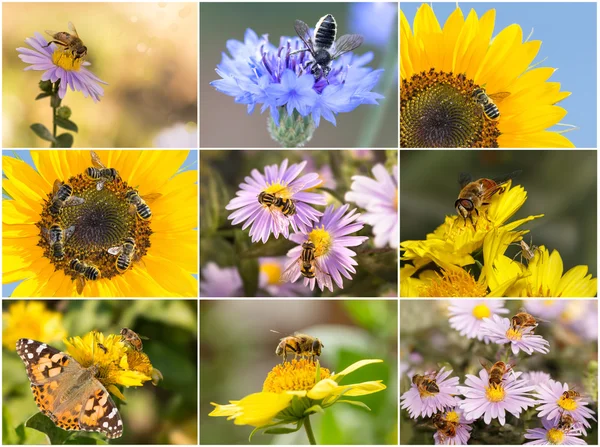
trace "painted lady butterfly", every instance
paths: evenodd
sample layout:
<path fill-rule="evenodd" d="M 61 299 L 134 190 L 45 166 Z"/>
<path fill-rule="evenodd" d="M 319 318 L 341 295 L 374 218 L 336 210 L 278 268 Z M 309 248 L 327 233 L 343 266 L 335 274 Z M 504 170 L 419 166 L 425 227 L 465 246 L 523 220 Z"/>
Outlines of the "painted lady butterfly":
<path fill-rule="evenodd" d="M 103 433 L 109 438 L 117 438 L 121 436 L 123 431 L 122 419 L 116 406 L 105 387 L 95 377 L 98 371 L 96 364 L 85 368 L 70 356 L 44 343 L 25 338 L 17 341 L 16 348 L 17 352 L 25 364 L 35 401 L 41 412 L 47 416 L 59 427 L 69 431 L 95 431 Z"/>

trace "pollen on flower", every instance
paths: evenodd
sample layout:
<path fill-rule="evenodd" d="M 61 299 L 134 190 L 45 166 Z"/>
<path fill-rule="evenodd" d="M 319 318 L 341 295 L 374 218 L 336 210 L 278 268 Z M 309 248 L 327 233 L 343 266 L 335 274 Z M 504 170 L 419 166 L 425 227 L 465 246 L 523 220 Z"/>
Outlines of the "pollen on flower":
<path fill-rule="evenodd" d="M 264 192 L 271 194 L 273 194 L 278 197 L 285 199 L 289 199 L 293 196 L 292 195 L 286 186 L 279 183 L 273 183 L 264 190 Z"/>
<path fill-rule="evenodd" d="M 506 332 L 506 336 L 509 340 L 513 341 L 517 341 L 522 339 L 522 332 L 518 330 L 511 328 L 509 328 Z"/>
<path fill-rule="evenodd" d="M 578 407 L 577 401 L 571 398 L 566 398 L 562 395 L 557 402 L 558 405 L 565 410 L 569 411 L 573 411 L 577 409 Z"/>
<path fill-rule="evenodd" d="M 563 431 L 556 428 L 551 428 L 547 433 L 546 437 L 548 442 L 553 445 L 562 445 L 563 443 L 564 437 L 565 435 Z"/>
<path fill-rule="evenodd" d="M 444 270 L 442 276 L 436 273 L 437 277 L 432 279 L 431 283 L 421 288 L 420 292 L 420 296 L 425 297 L 485 297 L 487 293 L 487 288 L 485 284 L 479 284 L 467 271 L 460 269 L 455 269 L 451 270 Z"/>
<path fill-rule="evenodd" d="M 267 276 L 267 280 L 268 284 L 275 285 L 279 284 L 281 276 L 282 270 L 280 265 L 276 262 L 269 262 L 263 263 L 260 267 L 260 272 L 263 273 Z"/>
<path fill-rule="evenodd" d="M 68 71 L 79 71 L 84 60 L 81 58 L 76 58 L 66 49 L 61 48 L 57 48 L 54 52 L 52 56 L 52 60 L 54 64 Z"/>
<path fill-rule="evenodd" d="M 459 414 L 455 411 L 450 411 L 448 412 L 447 412 L 445 417 L 446 421 L 450 422 L 451 423 L 459 423 L 460 419 L 460 418 Z"/>
<path fill-rule="evenodd" d="M 492 384 L 488 387 L 486 387 L 486 395 L 487 399 L 491 402 L 500 402 L 504 400 L 505 396 L 505 391 L 502 384 Z"/>
<path fill-rule="evenodd" d="M 290 362 L 285 362 L 274 367 L 268 374 L 263 385 L 263 392 L 281 393 L 285 391 L 307 391 L 313 388 L 316 383 L 316 363 L 307 359 L 295 360 L 295 359 Z M 320 380 L 331 377 L 330 371 L 326 368 L 320 367 Z"/>
<path fill-rule="evenodd" d="M 313 242 L 315 246 L 315 257 L 322 256 L 328 254 L 331 248 L 331 236 L 329 232 L 322 226 L 321 228 L 317 228 L 311 231 L 308 236 L 309 240 Z"/>
<path fill-rule="evenodd" d="M 474 317 L 478 319 L 489 318 L 491 315 L 491 311 L 489 307 L 485 304 L 480 304 L 476 306 L 473 309 L 472 313 Z"/>

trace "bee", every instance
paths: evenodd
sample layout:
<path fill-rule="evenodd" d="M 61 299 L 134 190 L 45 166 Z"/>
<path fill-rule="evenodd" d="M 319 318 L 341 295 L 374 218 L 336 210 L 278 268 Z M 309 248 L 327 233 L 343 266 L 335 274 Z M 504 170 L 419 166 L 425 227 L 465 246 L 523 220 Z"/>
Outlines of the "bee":
<path fill-rule="evenodd" d="M 293 183 L 287 186 L 283 186 L 277 190 L 268 192 L 266 191 L 261 191 L 257 197 L 260 204 L 268 210 L 273 218 L 274 225 L 278 228 L 279 232 L 284 233 L 290 225 L 290 218 L 296 214 L 296 207 L 294 199 L 281 197 L 281 195 L 285 190 L 285 195 L 291 196 L 298 192 L 302 191 L 306 187 L 306 182 L 302 182 L 300 183 Z"/>
<path fill-rule="evenodd" d="M 472 96 L 478 104 L 482 106 L 483 113 L 488 120 L 495 121 L 500 117 L 500 112 L 495 102 L 499 102 L 498 103 L 510 95 L 510 92 L 499 92 L 494 94 L 488 95 L 486 92 L 485 88 L 481 87 L 474 90 Z"/>
<path fill-rule="evenodd" d="M 473 181 L 471 176 L 466 173 L 460 173 L 459 182 L 461 186 L 461 190 L 455 203 L 455 208 L 458 214 L 464 218 L 466 226 L 467 217 L 474 226 L 472 216 L 473 210 L 479 216 L 478 208 L 485 205 L 489 205 L 489 202 L 496 193 L 501 194 L 504 192 L 506 183 L 517 176 L 522 171 L 516 171 L 499 179 L 493 179 L 483 178 Z"/>
<path fill-rule="evenodd" d="M 54 43 L 63 47 L 65 51 L 70 52 L 73 59 L 72 63 L 74 64 L 76 60 L 85 58 L 87 54 L 87 47 L 85 46 L 80 38 L 76 29 L 72 22 L 68 22 L 68 27 L 72 34 L 65 32 L 57 32 L 49 30 L 45 32 L 54 39 L 49 42 L 43 47 L 47 47 Z"/>
<path fill-rule="evenodd" d="M 66 206 L 78 206 L 85 202 L 85 199 L 73 195 L 73 189 L 71 185 L 62 182 L 56 179 L 53 186 L 53 192 L 54 196 L 51 200 L 51 204 L 49 208 L 50 213 L 55 216 L 59 214 L 61 209 Z"/>
<path fill-rule="evenodd" d="M 560 419 L 557 425 L 557 429 L 567 433 L 573 429 L 574 429 L 576 422 L 572 416 L 568 414 L 565 414 L 564 411 L 561 414 Z"/>
<path fill-rule="evenodd" d="M 117 256 L 115 264 L 116 268 L 119 273 L 123 273 L 131 266 L 132 260 L 134 261 L 138 259 L 136 248 L 135 240 L 131 237 L 124 238 L 123 244 L 118 246 L 112 247 L 107 250 L 110 254 Z"/>
<path fill-rule="evenodd" d="M 331 276 L 320 268 L 315 257 L 315 246 L 313 242 L 309 240 L 303 243 L 301 253 L 297 260 L 292 261 L 285 269 L 281 276 L 281 282 L 287 282 L 294 281 L 300 276 L 295 267 L 299 264 L 299 273 L 306 278 L 311 279 L 316 278 L 318 283 L 332 290 L 332 283 Z"/>
<path fill-rule="evenodd" d="M 328 82 L 327 77 L 331 70 L 332 62 L 340 56 L 357 48 L 362 44 L 364 40 L 363 36 L 356 34 L 347 34 L 340 37 L 336 43 L 337 24 L 334 17 L 330 13 L 319 19 L 314 30 L 314 35 L 311 36 L 310 30 L 307 24 L 299 19 L 295 21 L 294 27 L 297 34 L 306 46 L 306 48 L 289 53 L 294 54 L 302 52 L 309 51 L 312 56 L 313 60 L 306 65 L 305 69 L 310 68 L 312 73 L 316 80 L 324 77 Z"/>
<path fill-rule="evenodd" d="M 101 343 L 98 342 L 97 345 L 105 354 L 108 353 L 108 349 Z"/>
<path fill-rule="evenodd" d="M 416 386 L 418 390 L 421 395 L 425 394 L 429 394 L 433 395 L 439 393 L 439 388 L 436 381 L 437 372 L 430 372 L 423 375 L 415 374 L 412 378 L 412 383 Z"/>
<path fill-rule="evenodd" d="M 99 157 L 94 151 L 90 151 L 93 167 L 88 167 L 85 172 L 88 177 L 89 178 L 97 182 L 96 187 L 97 190 L 101 190 L 106 182 L 111 181 L 115 181 L 119 174 L 117 170 L 113 168 L 106 168 L 101 161 Z"/>
<path fill-rule="evenodd" d="M 131 215 L 136 214 L 142 220 L 146 221 L 151 219 L 152 213 L 150 208 L 146 202 L 151 203 L 163 195 L 159 193 L 152 193 L 144 196 L 140 196 L 137 190 L 132 189 L 127 191 L 125 198 L 129 202 L 130 206 L 129 211 Z"/>
<path fill-rule="evenodd" d="M 460 423 L 447 420 L 441 413 L 437 413 L 432 416 L 432 421 L 440 436 L 443 440 L 446 438 L 452 438 L 456 436 L 456 429 Z"/>
<path fill-rule="evenodd" d="M 521 308 L 518 313 L 514 315 L 511 319 L 511 328 L 514 330 L 529 327 L 535 328 L 539 325 L 539 321 L 546 321 L 535 317 L 528 313 L 526 311 L 524 308 Z M 529 333 L 533 333 L 533 329 L 532 331 Z"/>
<path fill-rule="evenodd" d="M 531 237 L 529 245 L 523 240 L 519 241 L 517 245 L 521 247 L 521 250 L 516 253 L 512 260 L 514 261 L 515 257 L 520 255 L 520 261 L 522 265 L 524 257 L 529 264 L 534 257 L 536 252 L 539 251 L 539 247 L 532 244 L 532 239 Z"/>
<path fill-rule="evenodd" d="M 70 268 L 79 274 L 76 284 L 78 294 L 81 294 L 85 285 L 85 280 L 90 280 L 94 281 L 100 278 L 100 272 L 98 268 L 92 265 L 87 264 L 82 262 L 75 258 L 70 263 Z"/>
<path fill-rule="evenodd" d="M 569 390 L 563 392 L 562 397 L 564 399 L 576 399 L 581 397 L 581 394 L 578 392 L 574 390 L 569 389 Z"/>
<path fill-rule="evenodd" d="M 270 206 L 280 209 L 284 216 L 291 216 L 296 214 L 296 208 L 295 203 L 293 199 L 286 199 L 279 197 L 272 193 L 268 193 L 263 190 L 258 196 L 258 201 L 261 205 L 269 207 Z"/>
<path fill-rule="evenodd" d="M 310 357 L 311 361 L 315 363 L 316 357 L 321 356 L 321 351 L 324 346 L 319 339 L 308 335 L 296 332 L 292 335 L 281 338 L 275 352 L 277 356 L 282 356 L 283 362 L 287 361 L 287 353 L 294 353 L 295 358 L 298 356 L 305 356 Z M 276 331 L 271 330 L 273 333 L 279 333 Z"/>
<path fill-rule="evenodd" d="M 132 330 L 128 328 L 122 328 L 120 333 L 124 342 L 128 345 L 133 349 L 137 351 L 143 351 L 143 346 L 142 339 L 148 339 L 147 337 L 141 336 Z"/>
<path fill-rule="evenodd" d="M 64 230 L 59 224 L 55 223 L 49 228 L 42 228 L 42 231 L 51 249 L 52 255 L 55 259 L 60 260 L 64 259 L 65 254 L 64 251 L 64 243 L 71 237 L 75 230 L 75 226 L 71 226 Z"/>
<path fill-rule="evenodd" d="M 494 385 L 498 386 L 502 384 L 504 376 L 507 372 L 512 371 L 513 364 L 507 364 L 501 361 L 494 363 L 491 367 L 486 363 L 480 360 L 481 365 L 487 370 L 489 376 L 488 381 L 488 385 Z"/>

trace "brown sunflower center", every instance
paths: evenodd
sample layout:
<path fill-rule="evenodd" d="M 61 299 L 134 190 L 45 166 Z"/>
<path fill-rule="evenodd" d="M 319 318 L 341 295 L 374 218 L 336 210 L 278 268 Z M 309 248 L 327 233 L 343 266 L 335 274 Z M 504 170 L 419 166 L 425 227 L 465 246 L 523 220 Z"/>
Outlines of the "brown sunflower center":
<path fill-rule="evenodd" d="M 45 249 L 44 255 L 54 263 L 57 270 L 62 270 L 75 281 L 81 276 L 81 272 L 76 271 L 71 264 L 75 258 L 85 265 L 98 269 L 99 273 L 98 278 L 111 278 L 126 271 L 125 269 L 118 270 L 116 264 L 121 252 L 114 254 L 107 250 L 122 247 L 125 240 L 131 237 L 135 242 L 135 249 L 131 257 L 130 267 L 134 266 L 136 261 L 145 255 L 150 245 L 149 237 L 152 233 L 149 221 L 139 219 L 126 197 L 127 192 L 133 189 L 119 177 L 111 181 L 104 182 L 102 188 L 98 189 L 98 182 L 83 174 L 79 174 L 68 179 L 64 184 L 73 189 L 70 197 L 57 205 L 56 199 L 62 192 L 54 190 L 49 193 L 42 210 L 40 221 L 36 224 L 40 229 L 40 241 L 38 245 Z M 57 247 L 57 237 L 53 236 L 59 229 L 63 231 Z"/>
<path fill-rule="evenodd" d="M 462 74 L 457 75 L 432 70 L 428 72 L 422 72 L 402 81 L 400 121 L 400 147 L 412 148 L 493 148 L 498 147 L 497 139 L 500 133 L 497 127 L 498 123 L 486 118 L 482 107 L 472 95 L 479 86 Z"/>

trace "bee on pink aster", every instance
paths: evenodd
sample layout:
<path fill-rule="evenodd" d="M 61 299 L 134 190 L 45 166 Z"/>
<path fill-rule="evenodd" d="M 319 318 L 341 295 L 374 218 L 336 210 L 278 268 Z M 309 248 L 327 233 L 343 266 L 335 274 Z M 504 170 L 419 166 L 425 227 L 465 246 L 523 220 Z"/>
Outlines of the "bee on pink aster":
<path fill-rule="evenodd" d="M 582 434 L 580 430 L 575 427 L 570 428 L 564 427 L 560 423 L 555 423 L 547 419 L 541 418 L 543 428 L 527 429 L 524 435 L 525 438 L 530 440 L 523 445 L 587 445 L 586 442 L 578 437 Z"/>
<path fill-rule="evenodd" d="M 435 445 L 466 445 L 471 435 L 470 433 L 472 429 L 471 425 L 473 421 L 469 421 L 465 419 L 462 411 L 457 407 L 456 407 L 434 416 L 433 423 L 437 429 L 433 436 L 434 438 Z M 441 423 L 437 422 L 441 419 Z"/>
<path fill-rule="evenodd" d="M 480 329 L 484 319 L 494 315 L 505 314 L 510 311 L 504 307 L 504 300 L 499 300 L 489 299 L 487 300 L 450 300 L 450 304 L 448 308 L 450 315 L 449 322 L 451 327 L 459 331 L 461 335 L 465 336 L 470 339 L 476 338 L 489 344 L 489 339 L 483 335 Z"/>
<path fill-rule="evenodd" d="M 510 343 L 513 354 L 517 355 L 520 350 L 530 355 L 535 351 L 546 355 L 549 351 L 549 342 L 539 335 L 533 335 L 535 327 L 529 326 L 519 326 L 513 327 L 510 320 L 493 314 L 492 318 L 484 318 L 481 327 L 481 332 L 483 336 L 488 337 L 491 342 L 499 344 L 505 344 Z"/>
<path fill-rule="evenodd" d="M 459 403 L 460 409 L 464 411 L 465 418 L 470 421 L 483 417 L 485 423 L 490 424 L 492 420 L 497 418 L 500 424 L 504 427 L 507 411 L 518 418 L 521 412 L 535 405 L 536 401 L 529 395 L 536 387 L 530 386 L 520 378 L 522 372 L 506 371 L 499 384 L 490 380 L 490 375 L 486 369 L 481 369 L 478 376 L 466 374 L 465 386 L 459 386 L 458 390 L 466 398 Z"/>
<path fill-rule="evenodd" d="M 539 411 L 538 417 L 547 419 L 554 423 L 558 422 L 563 414 L 569 415 L 577 422 L 581 423 L 581 431 L 587 436 L 586 428 L 590 428 L 591 426 L 587 419 L 595 420 L 593 411 L 587 407 L 588 401 L 576 391 L 571 389 L 567 383 L 563 384 L 555 380 L 551 380 L 544 384 L 540 384 L 536 389 L 539 405 L 537 409 Z"/>
<path fill-rule="evenodd" d="M 296 282 L 302 275 L 304 279 L 304 285 L 313 290 L 316 283 L 321 290 L 326 288 L 333 292 L 333 281 L 341 289 L 343 289 L 343 276 L 352 281 L 352 274 L 356 273 L 354 266 L 359 265 L 354 258 L 357 254 L 348 248 L 361 245 L 368 237 L 350 235 L 364 228 L 364 223 L 356 221 L 361 215 L 354 209 L 348 212 L 349 204 L 336 208 L 332 205 L 327 207 L 324 213 L 314 225 L 312 229 L 303 233 L 292 234 L 289 239 L 300 245 L 287 252 L 289 260 L 281 279 L 285 282 Z"/>
<path fill-rule="evenodd" d="M 256 169 L 252 170 L 251 176 L 245 177 L 245 182 L 239 185 L 240 189 L 225 208 L 229 210 L 236 210 L 228 216 L 234 226 L 243 222 L 242 230 L 250 226 L 249 234 L 253 243 L 261 240 L 265 244 L 272 233 L 277 239 L 281 233 L 285 238 L 289 238 L 289 226 L 295 231 L 307 232 L 322 214 L 310 205 L 326 205 L 326 198 L 321 194 L 306 191 L 319 186 L 322 182 L 317 173 L 311 173 L 298 177 L 306 165 L 306 161 L 289 166 L 286 158 L 279 166 L 275 165 L 265 166 L 263 175 Z"/>
<path fill-rule="evenodd" d="M 456 377 L 448 378 L 452 374 L 452 370 L 446 371 L 444 367 L 437 372 L 427 372 L 422 375 L 416 374 L 411 378 L 412 381 L 411 388 L 401 396 L 401 408 L 407 410 L 411 418 L 415 419 L 419 417 L 430 417 L 434 414 L 456 406 L 459 400 L 456 396 L 460 394 L 458 387 L 459 379 Z"/>

